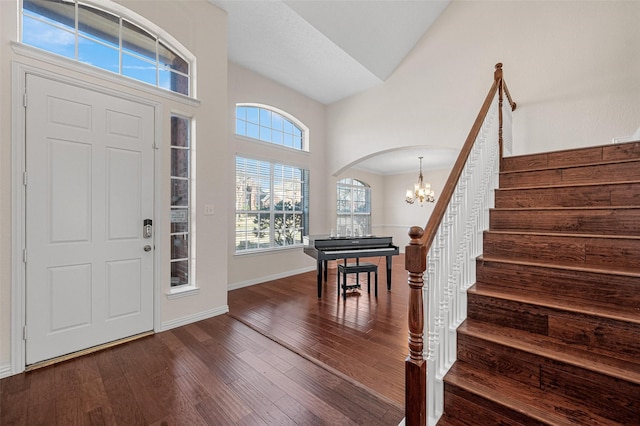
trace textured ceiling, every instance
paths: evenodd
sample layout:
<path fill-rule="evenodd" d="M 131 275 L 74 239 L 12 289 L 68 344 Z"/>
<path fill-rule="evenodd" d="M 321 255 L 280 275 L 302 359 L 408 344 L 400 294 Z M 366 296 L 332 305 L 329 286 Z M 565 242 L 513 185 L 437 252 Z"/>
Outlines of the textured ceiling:
<path fill-rule="evenodd" d="M 332 103 L 381 83 L 390 75 L 447 6 L 450 0 L 334 0 L 327 1 L 311 0 L 209 0 L 228 13 L 228 48 L 229 60 L 280 83 L 324 104 Z"/>

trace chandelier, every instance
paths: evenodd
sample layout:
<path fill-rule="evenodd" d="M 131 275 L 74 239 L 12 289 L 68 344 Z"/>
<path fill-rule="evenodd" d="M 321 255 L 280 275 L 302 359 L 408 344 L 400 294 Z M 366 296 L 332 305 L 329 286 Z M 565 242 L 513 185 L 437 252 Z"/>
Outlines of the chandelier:
<path fill-rule="evenodd" d="M 405 201 L 409 204 L 413 204 L 419 200 L 421 207 L 424 202 L 434 202 L 435 200 L 434 192 L 431 188 L 431 185 L 428 183 L 425 184 L 423 180 L 422 166 L 422 162 L 423 156 L 419 157 L 420 163 L 420 171 L 418 181 L 414 186 L 414 190 L 408 189 L 406 193 L 406 197 Z"/>

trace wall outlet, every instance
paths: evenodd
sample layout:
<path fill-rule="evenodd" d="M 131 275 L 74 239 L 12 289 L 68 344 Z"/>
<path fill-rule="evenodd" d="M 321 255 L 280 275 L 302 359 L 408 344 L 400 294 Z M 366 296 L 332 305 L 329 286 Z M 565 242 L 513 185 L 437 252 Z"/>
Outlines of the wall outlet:
<path fill-rule="evenodd" d="M 205 206 L 204 204 L 204 215 L 214 215 L 215 211 L 214 210 L 214 206 L 210 204 L 206 204 Z"/>

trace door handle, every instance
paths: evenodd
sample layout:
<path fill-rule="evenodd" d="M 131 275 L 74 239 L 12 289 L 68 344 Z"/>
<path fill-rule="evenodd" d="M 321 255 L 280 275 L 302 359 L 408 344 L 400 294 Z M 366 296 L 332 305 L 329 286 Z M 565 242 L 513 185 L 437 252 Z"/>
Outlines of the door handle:
<path fill-rule="evenodd" d="M 151 251 L 152 248 L 151 245 L 145 245 L 144 247 L 144 251 L 147 252 Z"/>

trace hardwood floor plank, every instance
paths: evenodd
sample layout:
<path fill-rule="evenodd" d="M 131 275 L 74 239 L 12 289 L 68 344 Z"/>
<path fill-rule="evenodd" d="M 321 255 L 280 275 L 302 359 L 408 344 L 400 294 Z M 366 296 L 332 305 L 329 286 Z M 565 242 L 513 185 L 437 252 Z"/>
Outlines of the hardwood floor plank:
<path fill-rule="evenodd" d="M 230 302 L 234 315 L 222 315 L 45 367 L 0 380 L 0 425 L 85 425 L 90 424 L 125 425 L 350 425 L 354 424 L 397 425 L 404 417 L 402 408 L 404 380 L 403 364 L 406 334 L 406 276 L 402 264 L 394 261 L 394 289 L 389 293 L 379 288 L 379 299 L 362 293 L 343 300 L 337 296 L 334 275 L 326 286 L 324 299 L 317 299 L 315 273 L 304 274 L 231 292 Z M 391 389 L 388 397 L 382 389 Z"/>
<path fill-rule="evenodd" d="M 379 395 L 390 399 L 402 407 L 404 403 L 404 362 L 407 352 L 407 309 L 408 297 L 407 274 L 404 268 L 404 255 L 393 257 L 392 278 L 392 291 L 385 291 L 386 269 L 383 261 L 379 265 L 379 293 L 378 299 L 366 293 L 366 286 L 359 295 L 349 296 L 345 302 L 337 295 L 335 267 L 330 264 L 327 282 L 323 289 L 323 298 L 317 299 L 315 271 L 297 275 L 291 280 L 283 279 L 234 290 L 229 293 L 230 314 L 255 329 L 303 355 L 368 387 Z M 377 263 L 377 259 L 360 259 Z M 360 277 L 362 284 L 367 277 Z"/>

